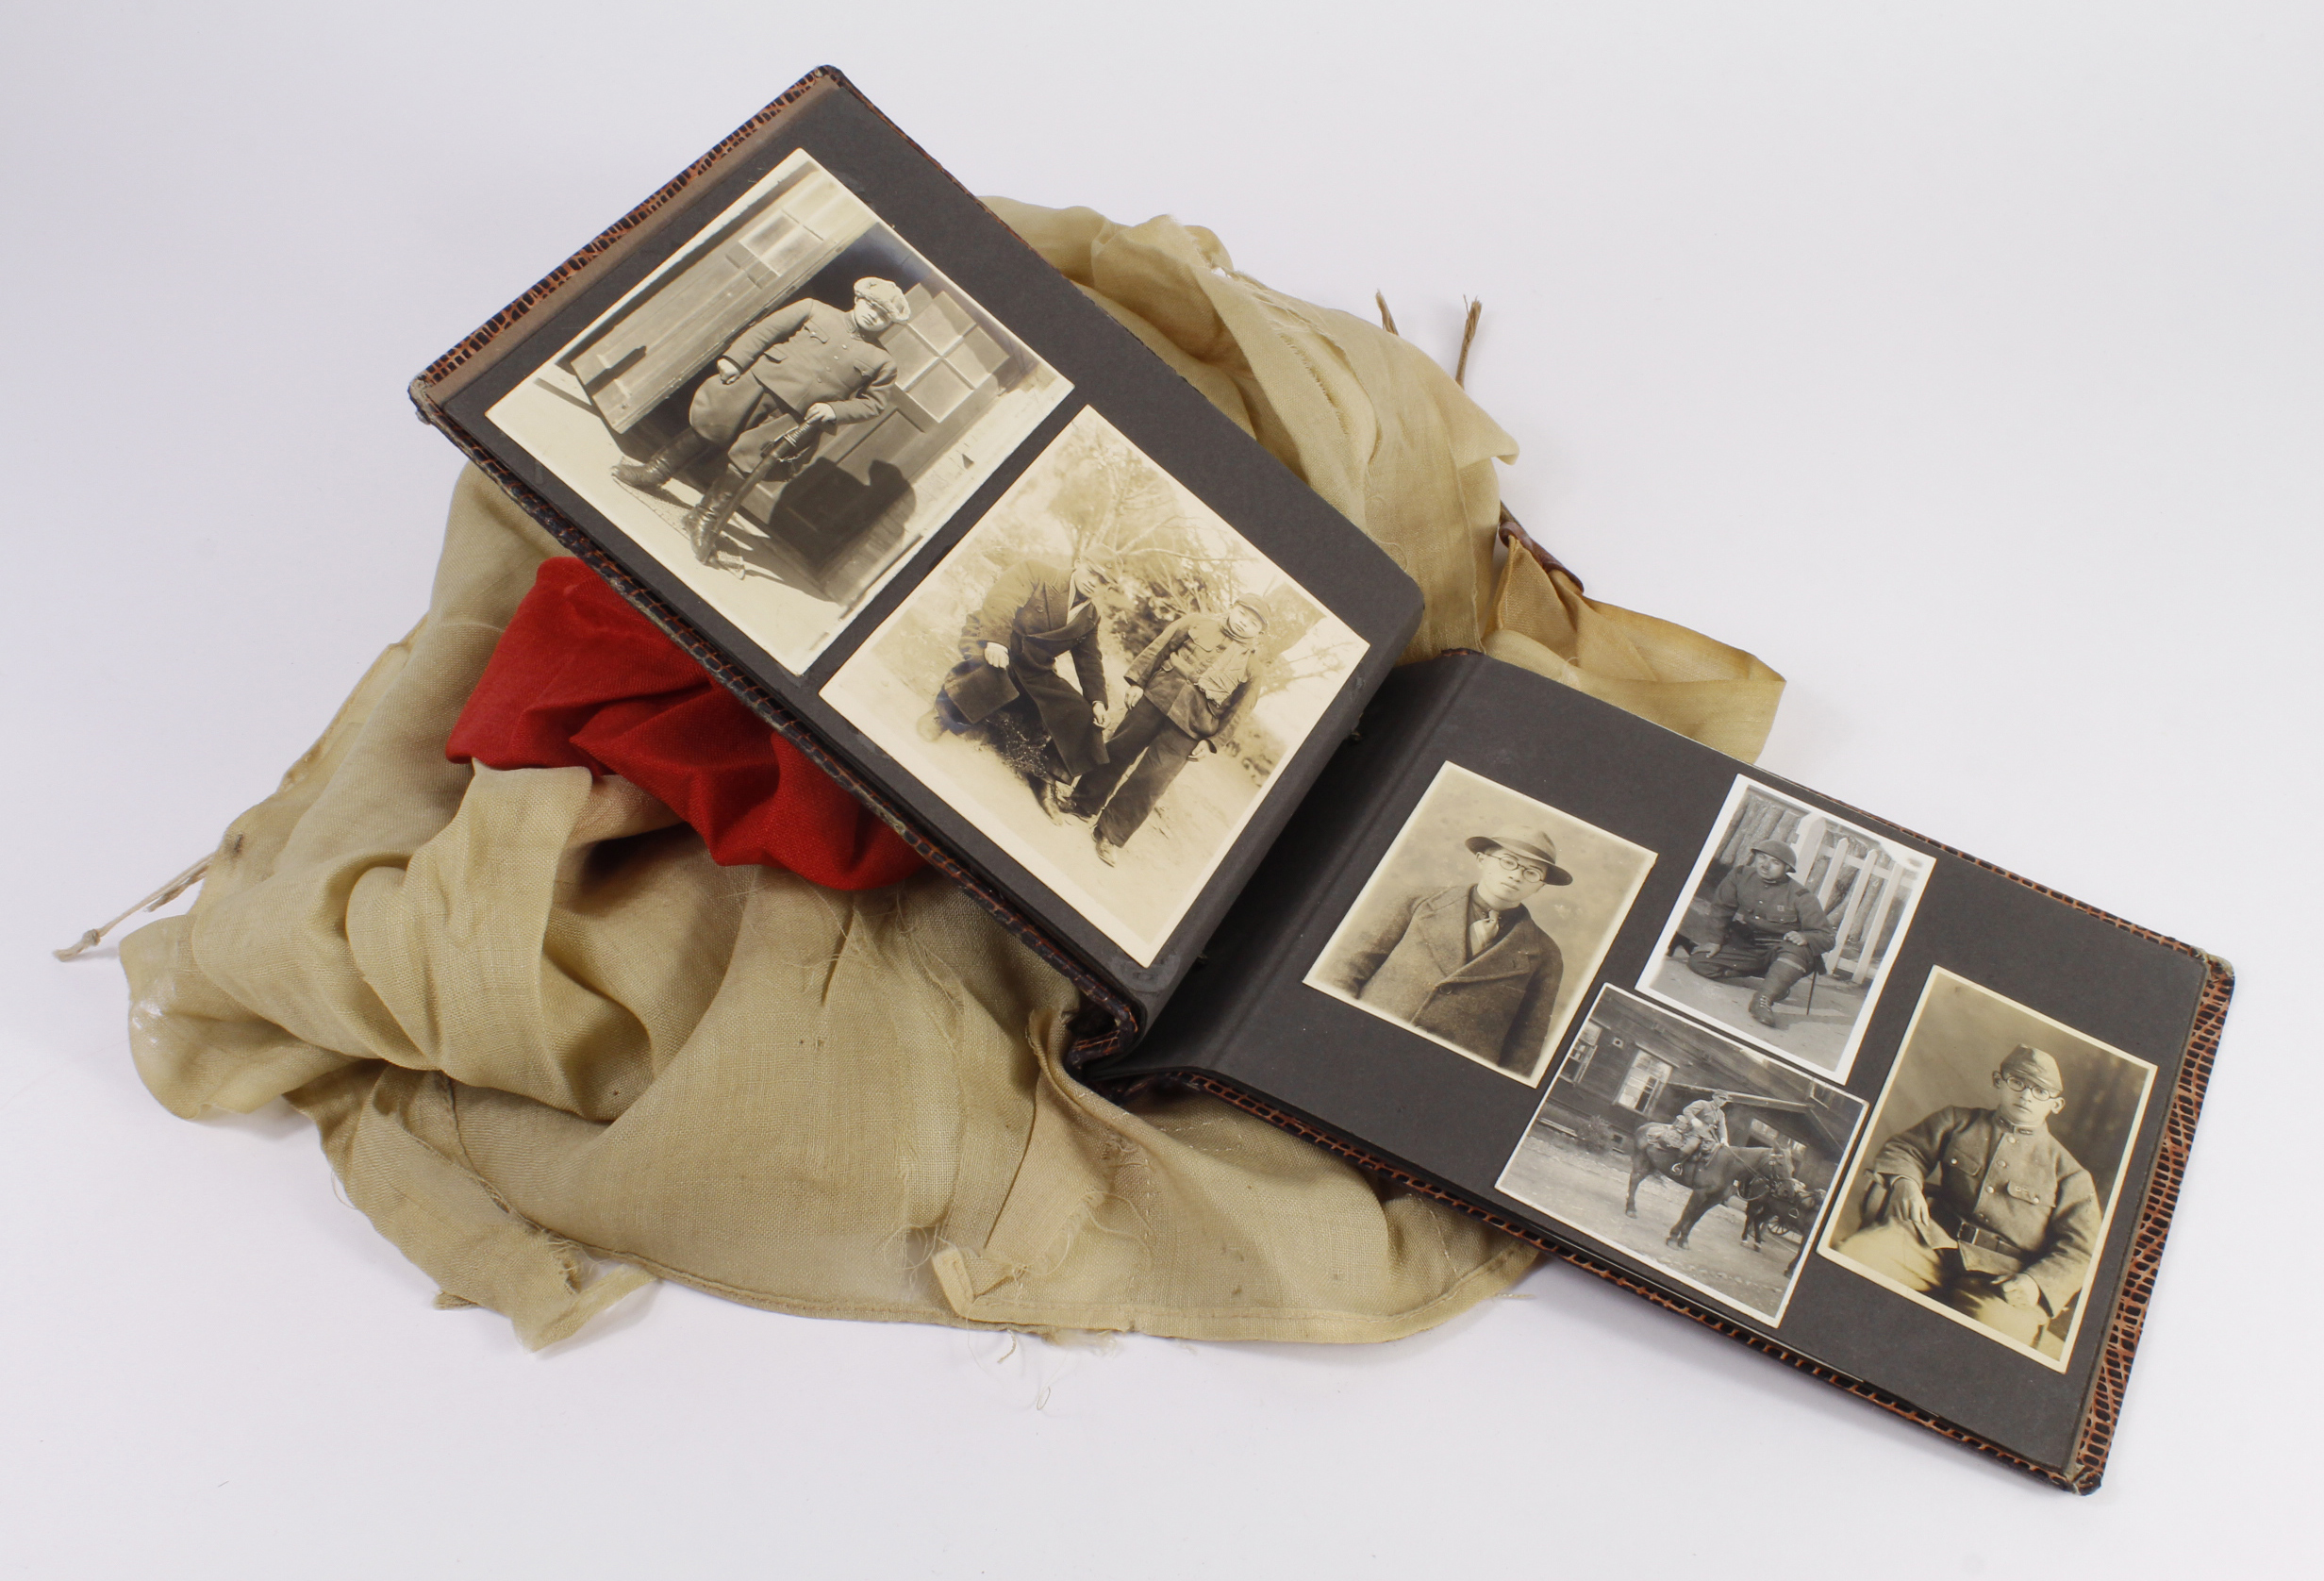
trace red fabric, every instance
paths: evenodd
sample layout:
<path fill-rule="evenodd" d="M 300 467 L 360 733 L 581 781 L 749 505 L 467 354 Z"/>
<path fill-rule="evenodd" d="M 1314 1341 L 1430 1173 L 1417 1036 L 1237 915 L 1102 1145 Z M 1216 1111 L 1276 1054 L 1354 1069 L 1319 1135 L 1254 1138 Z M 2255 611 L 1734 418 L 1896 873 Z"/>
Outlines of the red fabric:
<path fill-rule="evenodd" d="M 893 883 L 923 866 L 922 859 L 855 798 L 752 713 L 578 559 L 548 559 L 506 629 L 448 741 L 447 757 L 500 769 L 576 766 L 625 777 L 656 797 L 701 835 L 719 864 L 782 866 L 823 886 L 855 890 Z"/>

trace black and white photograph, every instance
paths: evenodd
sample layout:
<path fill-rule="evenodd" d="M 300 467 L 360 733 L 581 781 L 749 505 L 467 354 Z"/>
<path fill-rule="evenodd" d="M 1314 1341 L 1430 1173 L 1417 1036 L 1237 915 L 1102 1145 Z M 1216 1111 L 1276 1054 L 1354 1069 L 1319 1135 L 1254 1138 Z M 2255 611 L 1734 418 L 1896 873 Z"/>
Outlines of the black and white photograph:
<path fill-rule="evenodd" d="M 1275 780 L 1343 686 L 1369 644 L 1093 409 L 1084 409 L 835 675 L 822 697 L 1138 961 L 1150 964 Z"/>
<path fill-rule="evenodd" d="M 862 607 L 1071 391 L 1068 381 L 921 255 L 804 150 L 788 157 L 678 254 L 490 409 L 491 420 L 788 670 L 803 672 Z"/>
<path fill-rule="evenodd" d="M 1536 1084 L 1655 859 L 1654 853 L 1449 761 L 1440 770 L 1305 977 L 1305 983 L 1530 1086 Z"/>
<path fill-rule="evenodd" d="M 1548 1086 L 1535 1118 L 1498 1180 L 1499 1190 L 1673 1279 L 1773 1325 L 1779 1324 L 1865 1111 L 1864 1101 L 1611 984 L 1603 989 Z"/>
<path fill-rule="evenodd" d="M 1639 989 L 1649 995 L 1732 1031 L 1746 1041 L 1845 1081 L 1879 998 L 1887 967 L 1906 933 L 1931 868 L 1927 858 L 1865 829 L 1738 775 Z"/>
<path fill-rule="evenodd" d="M 1940 967 L 1933 970 L 1877 1108 L 1867 1148 L 1832 1219 L 1819 1254 L 1920 1306 L 2061 1373 L 2072 1353 L 2131 1145 L 2144 1115 L 2155 1067 Z"/>

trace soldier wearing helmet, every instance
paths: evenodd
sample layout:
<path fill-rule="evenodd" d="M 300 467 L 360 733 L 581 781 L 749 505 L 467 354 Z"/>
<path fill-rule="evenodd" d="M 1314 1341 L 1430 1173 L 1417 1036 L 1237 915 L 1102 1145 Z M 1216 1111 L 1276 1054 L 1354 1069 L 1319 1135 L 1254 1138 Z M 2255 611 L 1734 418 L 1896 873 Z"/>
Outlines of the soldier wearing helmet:
<path fill-rule="evenodd" d="M 2096 1249 L 2101 1212 L 2092 1177 L 2047 1128 L 2066 1101 L 2064 1079 L 2054 1056 L 2022 1044 L 2006 1056 L 1991 1075 L 1996 1099 L 1992 1108 L 1946 1107 L 1888 1140 L 1874 1158 L 1864 1227 L 1833 1247 L 1837 1255 L 1905 1289 L 1925 1294 L 2029 1348 L 2082 1289 Z"/>
<path fill-rule="evenodd" d="M 1717 941 L 1697 946 L 1687 963 L 1697 974 L 1713 979 L 1760 974 L 1763 983 L 1749 1004 L 1750 1015 L 1766 1027 L 1781 1025 L 1772 1009 L 1835 943 L 1836 930 L 1817 898 L 1789 875 L 1798 866 L 1797 853 L 1779 840 L 1764 839 L 1751 845 L 1748 862 L 1731 871 L 1715 889 L 1709 900 L 1710 922 L 1719 936 Z"/>

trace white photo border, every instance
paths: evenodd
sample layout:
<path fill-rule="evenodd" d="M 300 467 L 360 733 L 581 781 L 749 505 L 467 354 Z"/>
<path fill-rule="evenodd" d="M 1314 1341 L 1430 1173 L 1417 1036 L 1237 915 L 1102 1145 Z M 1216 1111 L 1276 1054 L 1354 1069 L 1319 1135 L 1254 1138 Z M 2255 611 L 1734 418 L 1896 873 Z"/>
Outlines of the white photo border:
<path fill-rule="evenodd" d="M 583 327 L 548 353 L 488 409 L 486 416 L 553 475 L 586 501 L 682 586 L 730 623 L 788 674 L 803 677 L 946 528 L 983 484 L 1004 469 L 1054 411 L 1074 392 L 1072 382 L 1011 326 L 934 264 L 896 224 L 805 149 L 795 149 L 699 228 L 691 239 Z M 989 462 L 971 473 L 948 475 L 946 492 L 920 524 L 920 531 L 843 607 L 835 603 L 822 629 L 795 641 L 770 630 L 766 620 L 738 605 L 732 584 L 708 568 L 662 552 L 639 534 L 637 502 L 619 484 L 609 487 L 595 472 L 573 473 L 540 451 L 545 432 L 534 413 L 542 401 L 573 400 L 571 392 L 557 390 L 555 376 L 562 361 L 605 327 L 700 261 L 732 223 L 804 172 L 818 173 L 916 259 L 930 277 L 1002 327 L 1048 376 L 1038 397 L 1017 413 L 1017 431 L 997 444 Z"/>
<path fill-rule="evenodd" d="M 2160 1067 L 1942 966 L 1933 966 L 1904 1037 L 1880 1093 L 1867 1113 L 1871 1120 L 1882 1117 L 1940 978 L 1950 980 L 2057 1029 L 2082 1043 L 2126 1062 L 2144 1073 L 2139 1099 L 2131 1116 L 2083 1282 L 2078 1290 L 2074 1317 L 2056 1358 L 2012 1340 L 1971 1317 L 1861 1265 L 1838 1251 L 1833 1243 L 1840 1189 L 1851 1188 L 1865 1160 L 1851 1157 L 1828 1207 L 1826 1218 L 1815 1253 L 1860 1278 L 1974 1332 L 1980 1337 L 2062 1375 L 2068 1371 L 2091 1306 L 2090 1296 L 2120 1202 L 2132 1155 L 2144 1123 Z"/>
<path fill-rule="evenodd" d="M 1696 860 L 1682 886 L 1673 909 L 1634 987 L 1635 991 L 1695 1020 L 1717 1027 L 1721 1033 L 1784 1060 L 1834 1084 L 1846 1084 L 1888 980 L 1934 872 L 1934 859 L 1844 817 L 1833 814 L 1743 774 L 1738 774 L 1704 839 Z M 1705 1017 L 1701 1011 L 1655 987 L 1653 980 L 1671 963 L 1671 941 L 1682 930 L 1716 852 L 1746 797 L 1753 791 L 1845 829 L 1864 840 L 1874 842 L 1914 872 L 1915 883 L 1835 1067 L 1824 1067 L 1750 1030 Z"/>
<path fill-rule="evenodd" d="M 1371 644 L 1327 604 L 1093 407 L 1084 406 L 1021 472 L 1004 494 L 938 559 L 823 683 L 822 701 L 896 763 L 901 772 L 942 796 L 953 810 L 1142 967 L 1151 967 L 1259 811 L 1275 792 L 1286 769 L 1313 741 L 1317 729 L 1370 652 Z M 895 634 L 907 630 L 952 565 L 977 550 L 988 528 L 1010 521 L 1012 506 L 1045 482 L 1050 460 L 1090 426 L 1102 429 L 1154 470 L 1186 503 L 1205 515 L 1204 527 L 1231 537 L 1244 553 L 1316 608 L 1347 640 L 1348 649 L 1297 740 L 1286 741 L 1281 757 L 1183 886 L 1175 903 L 1151 929 L 1141 927 L 1069 873 L 1058 860 L 1012 828 L 998 811 L 981 799 L 956 799 L 949 786 L 928 775 L 926 755 L 909 724 L 885 715 L 878 707 L 875 669 L 885 667 L 883 652 Z"/>
<path fill-rule="evenodd" d="M 1659 854 L 1447 758 L 1381 855 L 1365 883 L 1303 975 L 1303 985 L 1373 1015 L 1408 1033 L 1448 1050 L 1530 1089 L 1541 1087 L 1566 1032 L 1583 1019 L 1584 996 L 1578 993 L 1563 1018 L 1552 1024 L 1528 1075 L 1508 1071 L 1470 1050 L 1378 1010 L 1318 976 L 1324 961 L 1333 956 L 1351 924 L 1378 891 L 1391 860 L 1449 776 L 1461 776 L 1515 798 L 1644 858 L 1608 920 L 1597 947 L 1585 961 L 1563 960 L 1563 966 L 1570 980 L 1585 984 L 1594 980 L 1635 903 L 1643 883 L 1660 858 Z"/>
<path fill-rule="evenodd" d="M 1776 1067 L 1846 1097 L 1857 1107 L 1854 1124 L 1834 1163 L 1834 1186 L 1803 1238 L 1801 1252 L 1784 1280 L 1784 1295 L 1771 1314 L 1747 1305 L 1650 1254 L 1609 1241 L 1548 1207 L 1510 1190 L 1507 1178 L 1548 1106 L 1552 1080 L 1544 1080 L 1539 1103 L 1497 1178 L 1495 1190 L 1586 1240 L 1598 1255 L 1636 1263 L 1727 1309 L 1767 1325 L 1770 1331 L 1779 1330 L 1809 1262 L 1809 1255 L 1826 1237 L 1875 1107 L 1822 1072 L 1805 1072 L 1784 1060 Z M 1651 1006 L 1656 1012 L 1672 1016 L 1696 1032 L 1720 1039 L 1747 1056 L 1767 1058 L 1763 1052 L 1731 1036 L 1728 1031 L 1632 990 L 1611 983 L 1602 985 L 1582 1023 L 1595 1019 L 1608 993 Z M 1574 1053 L 1568 1047 L 1560 1066 Z"/>

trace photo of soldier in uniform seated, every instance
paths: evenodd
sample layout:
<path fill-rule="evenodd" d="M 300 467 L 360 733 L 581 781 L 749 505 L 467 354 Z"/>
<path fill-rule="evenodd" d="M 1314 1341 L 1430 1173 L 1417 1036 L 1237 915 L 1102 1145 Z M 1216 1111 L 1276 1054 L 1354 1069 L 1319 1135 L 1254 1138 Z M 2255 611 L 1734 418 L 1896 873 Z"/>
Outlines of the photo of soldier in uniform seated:
<path fill-rule="evenodd" d="M 1835 1262 L 2062 1369 L 2111 1210 L 2114 1186 L 2147 1095 L 2153 1067 L 2080 1036 L 1948 972 L 1933 976 L 1874 1121 L 1872 1151 L 1857 1171 L 1823 1253 Z"/>
<path fill-rule="evenodd" d="M 563 485 L 783 667 L 800 674 L 1068 395 L 1071 386 L 1014 332 L 925 258 L 804 150 L 786 158 L 671 258 L 490 408 L 490 420 L 533 454 Z"/>
<path fill-rule="evenodd" d="M 1529 1085 L 1536 1083 L 1653 860 L 1652 852 L 1449 762 L 1438 773 L 1305 978 L 1307 984 Z"/>
<path fill-rule="evenodd" d="M 1658 953 L 1638 982 L 1641 991 L 1728 1028 L 1763 1048 L 1835 1076 L 1846 1076 L 1880 993 L 1887 966 L 1909 927 L 1930 868 L 1926 857 L 1738 775 Z"/>
<path fill-rule="evenodd" d="M 1361 638 L 1093 409 L 1084 408 L 837 673 L 822 698 L 1135 958 L 1149 963 L 1367 651 Z"/>

